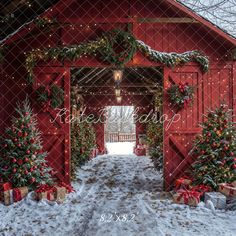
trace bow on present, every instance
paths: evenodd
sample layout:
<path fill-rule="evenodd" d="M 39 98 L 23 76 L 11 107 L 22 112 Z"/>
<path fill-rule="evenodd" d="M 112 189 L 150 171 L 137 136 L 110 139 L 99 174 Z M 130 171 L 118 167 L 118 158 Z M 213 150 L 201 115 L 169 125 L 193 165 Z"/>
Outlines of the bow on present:
<path fill-rule="evenodd" d="M 179 195 L 177 199 L 177 201 L 179 201 L 183 198 L 184 199 L 184 203 L 187 204 L 188 204 L 189 200 L 189 199 L 193 198 L 191 199 L 196 199 L 199 203 L 200 199 L 201 193 L 197 192 L 198 191 L 186 190 L 178 190 L 177 192 Z"/>
<path fill-rule="evenodd" d="M 8 191 L 12 189 L 12 187 L 10 183 L 6 182 L 7 183 L 0 183 L 0 191 L 5 192 L 3 191 Z"/>
<path fill-rule="evenodd" d="M 176 189 L 180 189 L 182 186 L 186 189 L 190 187 L 188 186 L 192 183 L 192 179 L 191 178 L 187 176 L 184 176 L 180 178 L 175 181 L 175 187 Z"/>
<path fill-rule="evenodd" d="M 45 191 L 47 195 L 46 196 L 49 201 L 52 200 L 53 200 L 54 193 L 56 192 L 56 188 L 54 186 L 46 185 L 48 184 L 43 184 L 39 186 L 37 190 L 34 191 L 37 193 L 45 193 Z"/>

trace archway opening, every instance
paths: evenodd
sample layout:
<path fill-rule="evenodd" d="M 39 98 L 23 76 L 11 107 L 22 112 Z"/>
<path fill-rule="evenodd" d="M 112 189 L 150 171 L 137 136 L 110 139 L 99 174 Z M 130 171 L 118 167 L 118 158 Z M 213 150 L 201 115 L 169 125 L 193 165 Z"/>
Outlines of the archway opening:
<path fill-rule="evenodd" d="M 80 165 L 92 158 L 98 155 L 111 154 L 134 154 L 137 156 L 149 156 L 153 159 L 156 166 L 162 171 L 163 153 L 163 127 L 159 120 L 163 113 L 162 109 L 163 97 L 163 69 L 159 67 L 127 67 L 123 68 L 105 67 L 91 67 L 71 68 L 71 113 L 77 122 L 71 125 L 71 153 L 72 173 L 73 171 L 73 160 Z M 108 128 L 109 124 L 109 112 L 121 115 L 121 122 L 125 117 L 125 111 L 130 115 L 127 126 L 123 123 L 114 125 L 114 129 Z M 117 134 L 110 134 L 113 132 Z"/>

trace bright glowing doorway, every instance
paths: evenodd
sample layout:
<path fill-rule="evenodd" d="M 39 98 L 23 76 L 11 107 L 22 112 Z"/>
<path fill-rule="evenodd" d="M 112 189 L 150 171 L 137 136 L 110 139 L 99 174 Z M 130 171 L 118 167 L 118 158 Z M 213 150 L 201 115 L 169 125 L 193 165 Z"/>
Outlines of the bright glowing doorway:
<path fill-rule="evenodd" d="M 133 117 L 134 111 L 135 110 L 134 106 L 107 106 L 107 121 L 105 127 L 105 141 L 108 154 L 116 154 L 120 155 L 129 154 L 133 154 L 133 152 L 136 140 L 135 125 Z"/>

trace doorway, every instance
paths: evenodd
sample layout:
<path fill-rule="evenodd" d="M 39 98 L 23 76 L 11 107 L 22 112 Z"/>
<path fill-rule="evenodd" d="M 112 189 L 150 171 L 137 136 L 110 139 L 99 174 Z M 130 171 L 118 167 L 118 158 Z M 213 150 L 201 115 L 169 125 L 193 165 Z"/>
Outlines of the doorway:
<path fill-rule="evenodd" d="M 130 155 L 128 154 L 133 154 L 136 141 L 136 131 L 135 127 L 134 116 L 135 107 L 133 106 L 107 106 L 106 109 L 106 114 L 107 114 L 105 126 L 104 125 L 105 133 L 105 145 L 108 154 L 116 154 L 121 155 L 125 154 Z"/>

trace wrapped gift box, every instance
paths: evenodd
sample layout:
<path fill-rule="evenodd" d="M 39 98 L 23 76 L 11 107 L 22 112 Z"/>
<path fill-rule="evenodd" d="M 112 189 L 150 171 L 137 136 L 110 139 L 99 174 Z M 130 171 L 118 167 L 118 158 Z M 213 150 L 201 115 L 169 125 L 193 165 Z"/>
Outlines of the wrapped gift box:
<path fill-rule="evenodd" d="M 176 203 L 180 204 L 184 204 L 192 206 L 197 206 L 200 201 L 200 195 L 202 195 L 198 192 L 189 190 L 178 190 L 173 196 L 173 201 Z"/>
<path fill-rule="evenodd" d="M 224 183 L 219 184 L 219 191 L 223 194 L 228 197 L 235 197 L 236 199 L 236 181 L 234 181 L 234 182 L 230 184 Z"/>
<path fill-rule="evenodd" d="M 18 187 L 20 188 L 16 188 L 1 192 L 1 198 L 4 204 L 8 206 L 9 205 L 14 204 L 12 203 L 20 201 L 28 195 L 28 188 L 26 187 Z"/>
<path fill-rule="evenodd" d="M 137 145 L 138 146 L 134 149 L 134 153 L 138 156 L 145 156 L 146 154 L 146 149 L 144 145 L 139 145 L 141 144 Z"/>
<path fill-rule="evenodd" d="M 35 199 L 39 201 L 43 199 L 51 201 L 55 201 L 59 203 L 62 203 L 65 199 L 66 194 L 67 192 L 67 188 L 63 186 L 56 186 L 42 185 L 36 190 L 35 191 Z"/>
<path fill-rule="evenodd" d="M 65 198 L 67 191 L 65 187 L 61 187 L 57 186 L 55 188 L 55 199 L 58 203 L 62 203 L 65 199 Z"/>
<path fill-rule="evenodd" d="M 226 197 L 222 194 L 218 192 L 206 192 L 205 194 L 205 198 L 204 200 L 205 204 L 210 200 L 213 204 L 216 210 L 217 209 L 225 209 L 226 207 Z"/>

